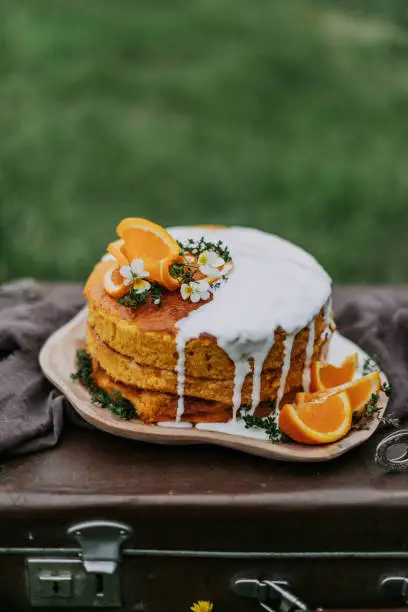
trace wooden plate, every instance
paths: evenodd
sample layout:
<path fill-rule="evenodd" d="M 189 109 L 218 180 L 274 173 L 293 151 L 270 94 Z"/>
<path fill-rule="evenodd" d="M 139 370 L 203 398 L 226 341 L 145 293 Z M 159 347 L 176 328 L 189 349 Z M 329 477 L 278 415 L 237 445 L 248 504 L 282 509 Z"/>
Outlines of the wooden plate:
<path fill-rule="evenodd" d="M 379 423 L 378 418 L 373 418 L 368 428 L 364 430 L 350 432 L 346 437 L 332 444 L 321 446 L 305 446 L 294 443 L 274 444 L 268 441 L 223 433 L 194 429 L 178 429 L 145 424 L 139 420 L 124 421 L 107 410 L 91 403 L 88 391 L 79 383 L 71 379 L 71 373 L 76 369 L 75 358 L 77 349 L 84 347 L 87 311 L 85 307 L 77 316 L 50 337 L 41 350 L 39 359 L 41 367 L 45 375 L 66 397 L 78 413 L 88 422 L 100 429 L 115 435 L 142 441 L 163 444 L 192 444 L 209 443 L 227 447 L 272 459 L 288 461 L 307 462 L 327 461 L 335 458 L 366 441 L 375 431 Z M 340 364 L 346 355 L 355 352 L 359 353 L 359 360 L 361 364 L 368 357 L 360 348 L 336 332 L 333 337 L 328 357 L 331 363 Z M 387 397 L 381 392 L 379 417 L 383 414 L 387 406 Z M 387 382 L 385 375 L 381 373 L 382 382 Z"/>

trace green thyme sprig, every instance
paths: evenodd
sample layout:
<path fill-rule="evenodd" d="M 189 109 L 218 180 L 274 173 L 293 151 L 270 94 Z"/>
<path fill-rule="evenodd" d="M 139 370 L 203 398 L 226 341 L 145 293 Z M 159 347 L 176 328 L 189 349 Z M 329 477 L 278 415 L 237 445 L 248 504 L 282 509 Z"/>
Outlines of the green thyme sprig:
<path fill-rule="evenodd" d="M 371 357 L 367 357 L 363 365 L 362 372 L 363 376 L 367 375 L 377 370 L 379 370 L 379 365 L 380 357 L 378 353 L 376 353 Z"/>
<path fill-rule="evenodd" d="M 194 276 L 198 269 L 198 267 L 185 263 L 174 263 L 170 268 L 170 275 L 177 280 L 180 285 L 185 283 L 188 284 L 194 280 Z"/>
<path fill-rule="evenodd" d="M 124 296 L 118 299 L 118 302 L 122 305 L 131 308 L 136 308 L 149 302 L 157 306 L 161 306 L 164 290 L 158 283 L 151 283 L 149 289 L 141 293 L 139 293 L 132 287 L 128 293 Z"/>
<path fill-rule="evenodd" d="M 259 417 L 251 415 L 244 413 L 246 412 L 245 407 L 241 407 L 241 414 L 246 428 L 256 428 L 265 430 L 265 431 L 269 438 L 273 443 L 282 443 L 288 439 L 279 427 L 275 416 L 274 415 L 264 418 Z"/>
<path fill-rule="evenodd" d="M 367 429 L 369 424 L 376 414 L 381 423 L 397 427 L 400 425 L 399 419 L 391 416 L 383 416 L 381 417 L 378 415 L 380 408 L 378 404 L 380 397 L 378 393 L 371 394 L 371 396 L 362 413 L 354 413 L 353 418 L 352 429 L 358 430 Z M 381 391 L 388 397 L 390 397 L 392 392 L 392 386 L 386 382 L 381 385 Z"/>
<path fill-rule="evenodd" d="M 76 360 L 77 370 L 71 376 L 72 380 L 77 380 L 91 392 L 91 400 L 92 402 L 110 410 L 114 414 L 124 419 L 132 419 L 137 417 L 135 409 L 131 402 L 125 398 L 116 390 L 111 394 L 96 385 L 93 379 L 92 360 L 88 352 L 84 349 L 79 349 L 76 354 Z"/>
<path fill-rule="evenodd" d="M 188 253 L 194 256 L 198 256 L 205 251 L 213 251 L 226 262 L 231 261 L 231 257 L 229 249 L 225 246 L 221 240 L 214 242 L 207 241 L 202 236 L 199 240 L 189 239 L 182 241 L 177 241 L 180 247 L 180 255 L 184 256 Z"/>

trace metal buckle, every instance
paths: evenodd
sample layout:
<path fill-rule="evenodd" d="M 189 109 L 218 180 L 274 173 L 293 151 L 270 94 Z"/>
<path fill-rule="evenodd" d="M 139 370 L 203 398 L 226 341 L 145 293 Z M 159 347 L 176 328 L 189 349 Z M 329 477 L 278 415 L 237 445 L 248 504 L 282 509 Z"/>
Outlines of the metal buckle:
<path fill-rule="evenodd" d="M 288 590 L 289 585 L 287 581 L 260 580 L 253 578 L 235 578 L 232 584 L 232 588 L 237 595 L 257 599 L 261 607 L 267 612 L 309 612 L 308 606 L 300 599 Z M 267 603 L 269 600 L 276 601 L 273 605 L 278 607 L 272 607 Z"/>
<path fill-rule="evenodd" d="M 389 472 L 403 472 L 408 471 L 408 429 L 404 429 L 397 432 L 392 433 L 385 437 L 377 446 L 375 456 L 375 463 Z M 397 456 L 394 457 L 390 456 L 390 450 L 393 449 Z M 404 447 L 402 451 L 397 447 Z"/>

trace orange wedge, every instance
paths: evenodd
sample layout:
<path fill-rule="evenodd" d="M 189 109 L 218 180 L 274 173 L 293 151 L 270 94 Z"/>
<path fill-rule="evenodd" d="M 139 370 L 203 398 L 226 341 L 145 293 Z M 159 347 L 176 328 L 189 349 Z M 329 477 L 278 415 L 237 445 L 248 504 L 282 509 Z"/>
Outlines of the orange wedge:
<path fill-rule="evenodd" d="M 332 394 L 320 401 L 296 405 L 290 404 L 284 405 L 279 415 L 279 427 L 286 435 L 297 442 L 305 444 L 326 444 L 331 443 L 343 437 L 349 432 L 352 422 L 352 409 L 346 392 Z"/>
<path fill-rule="evenodd" d="M 358 364 L 358 357 L 356 353 L 355 354 L 348 356 L 343 362 L 341 366 L 337 367 L 327 363 L 318 361 L 312 362 L 310 371 L 311 377 L 310 390 L 313 392 L 325 390 L 342 385 L 351 381 L 355 374 Z"/>
<path fill-rule="evenodd" d="M 346 392 L 348 396 L 353 412 L 361 413 L 364 409 L 373 394 L 378 394 L 381 386 L 381 379 L 378 371 L 372 373 L 349 383 L 325 391 L 321 391 L 313 393 L 309 393 L 301 392 L 296 394 L 295 404 L 302 404 L 321 400 L 326 397 L 335 393 Z"/>
<path fill-rule="evenodd" d="M 104 275 L 103 280 L 103 285 L 105 290 L 111 297 L 115 298 L 119 298 L 125 295 L 130 289 L 130 285 L 125 285 L 124 280 L 119 271 L 120 267 L 118 264 L 107 269 Z"/>
<path fill-rule="evenodd" d="M 130 265 L 128 260 L 124 251 L 124 239 L 120 239 L 112 242 L 108 245 L 107 250 L 110 254 L 114 256 L 118 263 L 122 266 Z"/>
<path fill-rule="evenodd" d="M 127 258 L 130 262 L 139 258 L 143 259 L 145 268 L 150 274 L 150 279 L 156 281 L 169 290 L 174 290 L 179 288 L 179 283 L 170 275 L 170 268 L 172 264 L 183 261 L 179 253 L 180 249 L 179 245 L 163 227 L 150 221 L 140 218 L 125 218 L 118 226 L 116 230 L 119 236 L 124 242 L 124 251 Z"/>

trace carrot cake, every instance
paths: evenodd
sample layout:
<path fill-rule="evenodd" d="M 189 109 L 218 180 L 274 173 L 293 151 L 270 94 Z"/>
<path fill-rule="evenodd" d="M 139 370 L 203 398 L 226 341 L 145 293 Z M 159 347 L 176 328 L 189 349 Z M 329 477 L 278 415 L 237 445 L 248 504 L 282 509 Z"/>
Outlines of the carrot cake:
<path fill-rule="evenodd" d="M 334 327 L 332 316 L 330 278 L 313 257 L 298 247 L 278 237 L 255 229 L 239 227 L 176 227 L 165 229 L 151 222 L 136 218 L 122 220 L 117 229 L 119 239 L 108 246 L 108 254 L 95 267 L 86 284 L 85 294 L 88 304 L 87 349 L 92 358 L 94 378 L 97 385 L 111 392 L 116 389 L 133 404 L 139 418 L 146 422 L 186 427 L 192 424 L 236 421 L 244 407 L 247 414 L 263 416 L 276 412 L 283 401 L 291 400 L 299 390 L 309 391 L 311 362 L 322 358 Z"/>

